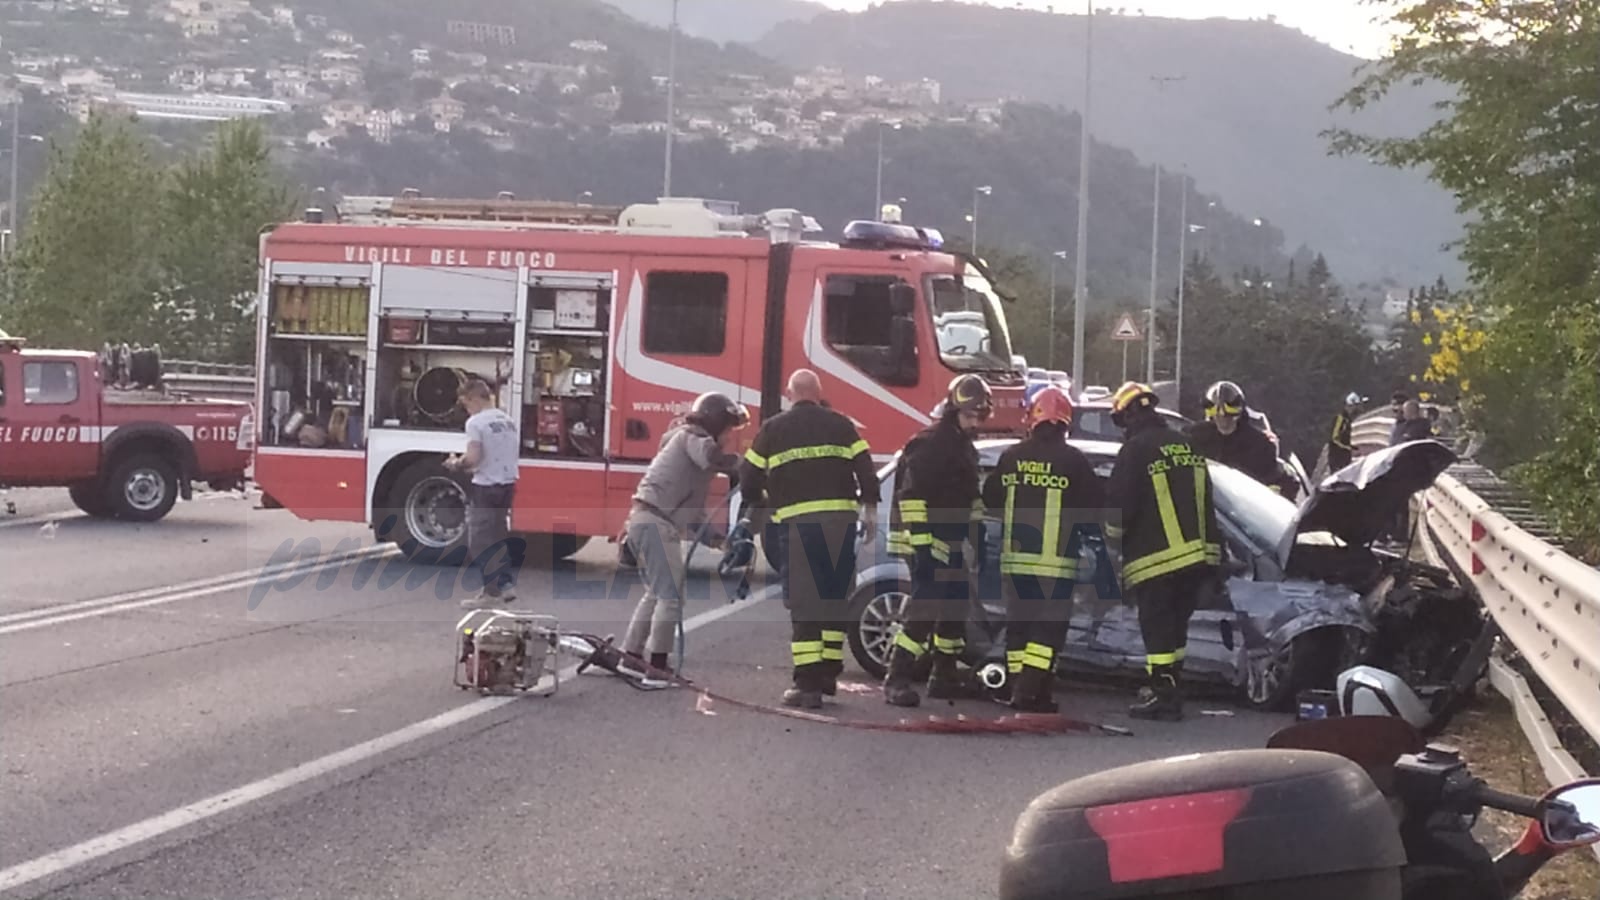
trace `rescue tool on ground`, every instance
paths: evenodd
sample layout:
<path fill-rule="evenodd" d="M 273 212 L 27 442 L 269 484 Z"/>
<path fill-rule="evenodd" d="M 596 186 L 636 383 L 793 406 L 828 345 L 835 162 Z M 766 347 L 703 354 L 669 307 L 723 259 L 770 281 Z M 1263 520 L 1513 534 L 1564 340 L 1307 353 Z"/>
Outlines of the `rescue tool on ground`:
<path fill-rule="evenodd" d="M 996 400 L 985 429 L 1008 433 L 1019 428 L 1023 375 L 1015 370 L 1002 300 L 980 262 L 944 247 L 938 232 L 903 224 L 854 222 L 835 241 L 822 240 L 810 218 L 786 208 L 744 216 L 732 204 L 678 197 L 618 209 L 516 200 L 456 201 L 409 197 L 347 197 L 334 209 L 274 228 L 261 244 L 260 439 L 255 476 L 270 505 L 286 507 L 301 518 L 365 523 L 413 557 L 449 561 L 464 540 L 461 483 L 439 464 L 463 445 L 457 387 L 474 375 L 490 383 L 524 438 L 511 530 L 534 537 L 529 548 L 567 556 L 594 536 L 616 536 L 630 508 L 627 501 L 668 426 L 700 392 L 718 391 L 749 407 L 760 423 L 780 412 L 783 373 L 804 365 L 830 381 L 830 403 L 887 452 L 924 427 L 945 383 L 965 373 L 984 382 Z"/>

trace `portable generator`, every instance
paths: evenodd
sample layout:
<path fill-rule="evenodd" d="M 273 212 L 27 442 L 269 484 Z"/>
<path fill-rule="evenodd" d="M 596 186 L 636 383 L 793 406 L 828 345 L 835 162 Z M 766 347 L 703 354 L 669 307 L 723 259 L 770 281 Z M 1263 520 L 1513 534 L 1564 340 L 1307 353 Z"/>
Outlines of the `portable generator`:
<path fill-rule="evenodd" d="M 560 685 L 558 654 L 561 638 L 558 621 L 552 616 L 493 610 L 474 610 L 462 618 L 456 626 L 457 646 L 454 682 L 461 690 L 475 689 L 484 694 L 539 691 L 544 696 L 555 695 Z"/>

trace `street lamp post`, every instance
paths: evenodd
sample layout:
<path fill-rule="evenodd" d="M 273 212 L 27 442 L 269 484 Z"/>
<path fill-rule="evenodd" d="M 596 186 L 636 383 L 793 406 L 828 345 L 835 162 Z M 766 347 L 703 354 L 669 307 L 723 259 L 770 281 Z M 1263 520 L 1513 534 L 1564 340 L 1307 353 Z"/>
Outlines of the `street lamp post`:
<path fill-rule="evenodd" d="M 1158 163 L 1155 167 L 1154 208 L 1152 219 L 1152 236 L 1148 323 L 1146 346 L 1146 383 L 1154 385 L 1155 377 L 1155 355 L 1154 351 L 1156 311 L 1158 292 L 1159 252 L 1159 222 L 1161 175 L 1161 167 Z"/>
<path fill-rule="evenodd" d="M 889 123 L 880 121 L 878 129 L 878 139 L 877 160 L 875 205 L 872 219 L 876 220 L 881 217 L 883 205 L 883 177 L 885 157 L 885 129 L 898 131 L 902 127 L 900 122 Z"/>
<path fill-rule="evenodd" d="M 1092 89 L 1093 0 L 1086 0 L 1085 26 L 1084 89 L 1081 117 L 1080 149 L 1074 295 L 1074 352 L 1072 378 L 1074 389 L 1082 392 L 1085 358 L 1085 325 L 1088 302 L 1087 289 L 1087 242 L 1090 164 L 1090 134 Z"/>
<path fill-rule="evenodd" d="M 1177 320 L 1176 324 L 1174 372 L 1174 395 L 1181 398 L 1181 389 L 1183 350 L 1185 288 L 1187 277 L 1186 239 L 1190 229 L 1187 216 L 1188 176 L 1185 167 L 1181 181 L 1179 260 L 1179 275 L 1177 293 Z"/>
<path fill-rule="evenodd" d="M 985 196 L 992 195 L 992 186 L 985 185 L 974 188 L 972 213 L 969 218 L 972 226 L 972 252 L 976 255 L 978 251 L 978 227 L 979 199 L 980 195 Z"/>
<path fill-rule="evenodd" d="M 1056 326 L 1057 308 L 1057 293 L 1059 262 L 1067 257 L 1066 251 L 1056 251 L 1052 256 L 1051 267 L 1050 301 L 1048 321 L 1048 368 L 1054 371 L 1056 367 L 1056 344 L 1057 330 Z"/>
<path fill-rule="evenodd" d="M 10 171 L 9 204 L 7 213 L 8 239 L 4 252 L 7 257 L 14 251 L 19 233 L 17 215 L 18 198 L 20 121 L 21 103 L 20 97 L 13 101 Z"/>
<path fill-rule="evenodd" d="M 1264 219 L 1258 217 L 1253 220 L 1253 225 L 1257 228 L 1258 260 L 1257 280 L 1265 282 L 1266 276 L 1265 270 L 1266 240 L 1264 227 L 1265 223 Z"/>
<path fill-rule="evenodd" d="M 675 134 L 676 66 L 679 0 L 672 0 L 672 15 L 669 33 L 669 55 L 666 140 L 663 197 L 672 197 L 672 182 L 673 154 Z"/>

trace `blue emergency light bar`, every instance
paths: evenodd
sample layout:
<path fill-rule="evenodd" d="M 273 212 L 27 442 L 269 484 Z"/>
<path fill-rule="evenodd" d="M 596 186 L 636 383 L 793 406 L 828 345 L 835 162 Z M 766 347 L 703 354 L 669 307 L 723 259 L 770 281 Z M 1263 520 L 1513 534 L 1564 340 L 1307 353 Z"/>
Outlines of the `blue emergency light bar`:
<path fill-rule="evenodd" d="M 859 220 L 850 222 L 844 230 L 843 245 L 850 248 L 877 249 L 939 250 L 944 244 L 942 234 L 934 229 L 922 228 L 901 224 Z"/>

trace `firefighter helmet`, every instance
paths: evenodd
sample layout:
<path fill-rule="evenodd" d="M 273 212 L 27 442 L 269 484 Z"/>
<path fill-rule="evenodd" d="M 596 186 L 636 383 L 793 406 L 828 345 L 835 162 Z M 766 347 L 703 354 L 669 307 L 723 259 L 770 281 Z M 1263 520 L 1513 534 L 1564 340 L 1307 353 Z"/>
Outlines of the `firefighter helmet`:
<path fill-rule="evenodd" d="M 985 419 L 992 413 L 992 391 L 987 383 L 982 377 L 975 374 L 966 374 L 957 377 L 950 382 L 947 392 L 946 403 L 946 410 L 958 413 L 973 413 Z"/>
<path fill-rule="evenodd" d="M 1032 396 L 1028 405 L 1025 416 L 1026 429 L 1031 432 L 1039 425 L 1048 422 L 1058 423 L 1064 428 L 1070 428 L 1074 414 L 1073 406 L 1070 398 L 1066 392 L 1057 386 L 1051 385 L 1043 388 Z"/>
<path fill-rule="evenodd" d="M 1127 382 L 1114 393 L 1111 400 L 1112 408 L 1111 419 L 1119 427 L 1125 427 L 1127 413 L 1135 409 L 1150 409 L 1158 405 L 1159 398 L 1150 386 L 1135 382 Z"/>
<path fill-rule="evenodd" d="M 1235 416 L 1242 415 L 1246 406 L 1245 395 L 1238 385 L 1230 381 L 1219 381 L 1208 388 L 1205 396 L 1204 407 L 1206 418 L 1211 419 L 1220 414 Z"/>
<path fill-rule="evenodd" d="M 730 429 L 742 429 L 750 423 L 750 415 L 744 405 L 721 393 L 712 392 L 700 395 L 694 402 L 688 417 L 689 421 L 704 428 L 714 436 L 720 436 Z"/>

